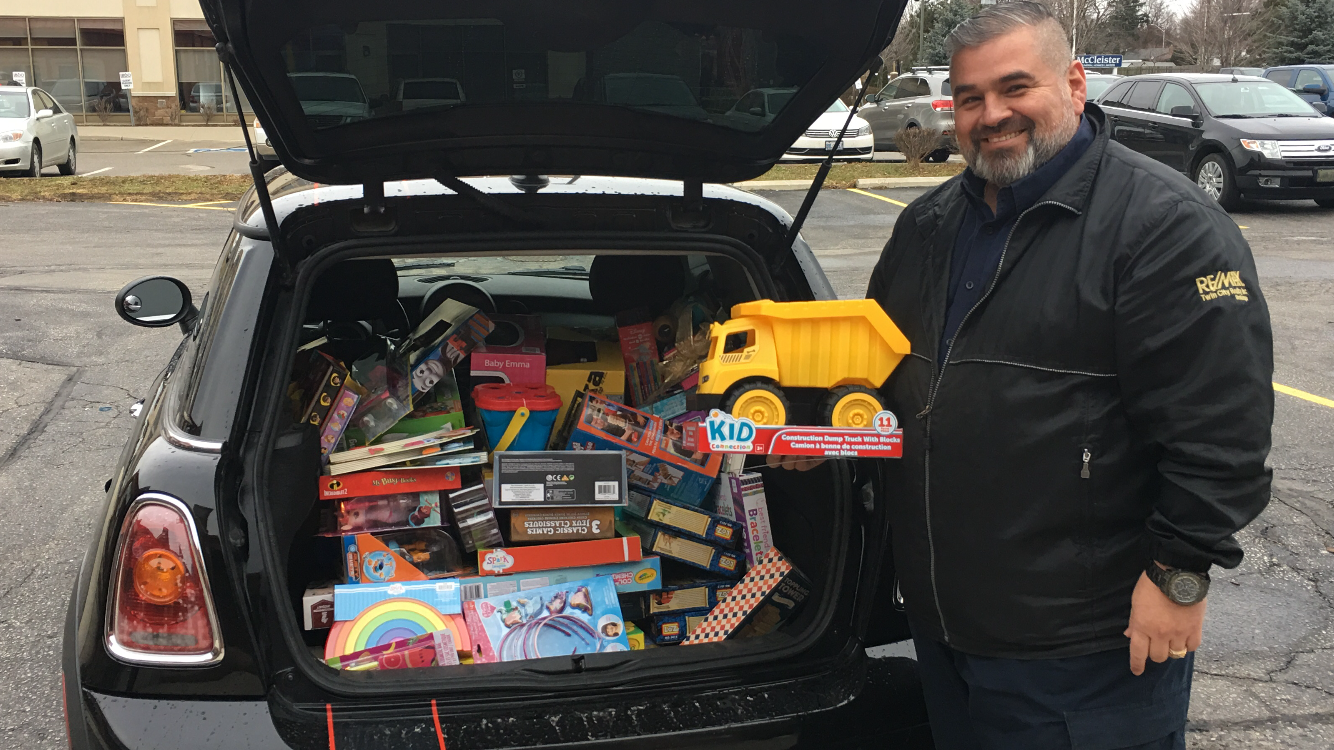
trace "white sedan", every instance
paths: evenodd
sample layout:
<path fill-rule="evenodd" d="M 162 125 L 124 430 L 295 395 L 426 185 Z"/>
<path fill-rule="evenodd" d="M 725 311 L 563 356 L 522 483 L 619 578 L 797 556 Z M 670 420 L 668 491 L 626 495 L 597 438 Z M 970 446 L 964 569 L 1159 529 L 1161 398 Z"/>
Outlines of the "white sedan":
<path fill-rule="evenodd" d="M 44 167 L 57 166 L 61 175 L 75 175 L 77 170 L 78 133 L 73 117 L 42 89 L 16 86 L 0 86 L 0 175 L 15 175 L 40 178 Z"/>
<path fill-rule="evenodd" d="M 859 116 L 855 116 L 848 122 L 848 107 L 839 100 L 835 100 L 826 111 L 817 118 L 781 157 L 781 161 L 824 159 L 833 149 L 841 128 L 847 123 L 847 128 L 843 132 L 843 138 L 835 155 L 835 160 L 873 161 L 874 155 L 874 138 L 870 124 Z"/>

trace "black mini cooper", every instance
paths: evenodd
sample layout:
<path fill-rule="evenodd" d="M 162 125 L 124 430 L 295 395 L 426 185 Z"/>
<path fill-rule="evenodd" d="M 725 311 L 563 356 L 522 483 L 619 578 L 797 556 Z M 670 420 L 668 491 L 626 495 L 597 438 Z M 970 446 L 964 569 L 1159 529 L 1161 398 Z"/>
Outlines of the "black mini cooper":
<path fill-rule="evenodd" d="M 117 313 L 137 326 L 180 327 L 185 336 L 145 402 L 113 480 L 70 601 L 62 668 L 72 748 L 303 748 L 730 747 L 855 746 L 854 727 L 868 729 L 867 745 L 906 747 L 927 735 L 920 691 L 910 659 L 869 659 L 865 648 L 908 638 L 904 616 L 895 608 L 882 477 L 874 464 L 842 460 L 771 478 L 767 495 L 774 535 L 815 586 L 800 614 L 766 636 L 705 646 L 571 656 L 462 667 L 349 672 L 328 667 L 300 616 L 303 587 L 321 572 L 309 540 L 320 454 L 317 435 L 294 425 L 285 406 L 294 353 L 312 340 L 353 352 L 373 337 L 410 330 L 446 300 L 464 301 L 487 312 L 537 314 L 546 326 L 578 331 L 607 330 L 625 307 L 699 294 L 726 306 L 754 299 L 833 299 L 834 291 L 786 212 L 766 200 L 716 184 L 757 177 L 867 66 L 893 35 L 903 0 L 840 0 L 812 15 L 807 5 L 784 1 L 624 2 L 202 0 L 219 54 L 261 120 L 282 166 L 253 161 L 256 186 L 242 199 L 208 289 L 194 290 L 163 276 L 132 282 L 115 299 Z M 774 119 L 742 128 L 725 116 L 740 95 L 760 87 L 788 87 L 796 92 Z M 467 98 L 406 106 L 394 97 L 403 80 L 452 79 Z M 655 91 L 680 80 L 708 117 L 657 106 Z M 589 93 L 614 85 L 620 93 L 614 104 Z"/>

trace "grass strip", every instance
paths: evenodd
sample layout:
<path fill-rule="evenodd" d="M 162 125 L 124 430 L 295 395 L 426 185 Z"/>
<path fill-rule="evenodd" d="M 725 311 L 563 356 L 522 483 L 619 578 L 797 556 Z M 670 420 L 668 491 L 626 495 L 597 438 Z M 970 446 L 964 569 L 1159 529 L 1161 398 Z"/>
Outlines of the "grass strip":
<path fill-rule="evenodd" d="M 68 177 L 16 178 L 0 179 L 0 202 L 35 201 L 52 201 L 63 202 L 178 201 L 191 202 L 237 200 L 252 183 L 249 175 L 166 175 Z"/>
<path fill-rule="evenodd" d="M 848 188 L 855 187 L 856 180 L 867 178 L 947 177 L 961 173 L 966 165 L 959 163 L 943 163 L 921 164 L 914 168 L 904 163 L 882 162 L 864 163 L 837 163 L 831 168 L 830 173 L 824 184 L 825 188 Z M 819 164 L 778 164 L 756 180 L 789 180 L 814 179 Z"/>

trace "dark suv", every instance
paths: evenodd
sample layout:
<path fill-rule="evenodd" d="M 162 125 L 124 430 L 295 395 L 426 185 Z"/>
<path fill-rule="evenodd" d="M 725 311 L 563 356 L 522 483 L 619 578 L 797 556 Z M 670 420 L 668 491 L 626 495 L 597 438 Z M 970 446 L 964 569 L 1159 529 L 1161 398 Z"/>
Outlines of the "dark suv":
<path fill-rule="evenodd" d="M 209 287 L 195 291 L 162 276 L 133 282 L 115 299 L 117 314 L 140 326 L 181 328 L 186 335 L 153 387 L 112 479 L 70 601 L 61 665 L 72 748 L 370 748 L 453 750 L 490 747 L 785 747 L 850 742 L 856 724 L 874 731 L 873 746 L 915 746 L 927 732 L 913 661 L 868 658 L 865 648 L 908 638 L 904 615 L 894 605 L 885 484 L 878 464 L 835 459 L 814 470 L 770 476 L 767 492 L 774 541 L 813 584 L 800 613 L 766 635 L 708 645 L 569 655 L 502 663 L 373 671 L 341 671 L 324 663 L 323 633 L 303 626 L 302 590 L 341 567 L 317 536 L 320 439 L 316 429 L 292 419 L 288 387 L 299 348 L 319 345 L 351 363 L 375 341 L 410 331 L 449 300 L 493 313 L 528 314 L 569 337 L 569 361 L 616 329 L 618 311 L 688 298 L 724 308 L 745 301 L 834 299 L 834 291 L 785 211 L 760 197 L 714 184 L 749 179 L 764 173 L 891 39 L 902 4 L 869 0 L 841 4 L 838 24 L 814 24 L 797 8 L 756 2 L 682 3 L 489 3 L 203 0 L 223 60 L 252 105 L 284 167 L 255 171 L 257 185 L 242 199 Z M 368 118 L 336 123 L 306 118 L 289 74 L 308 71 L 356 75 L 372 99 L 396 89 L 399 79 L 448 76 L 469 92 L 465 103 L 400 111 L 376 107 Z M 650 81 L 643 74 L 680 76 L 709 117 L 662 107 L 650 89 L 614 102 L 576 99 L 574 90 L 585 75 Z M 739 91 L 781 85 L 796 91 L 772 120 L 743 130 L 724 117 Z M 880 691 L 859 721 L 849 717 L 870 687 Z"/>
<path fill-rule="evenodd" d="M 1229 210 L 1237 207 L 1242 199 L 1313 199 L 1323 207 L 1334 207 L 1334 120 L 1322 116 L 1292 92 L 1265 78 L 1208 74 L 1167 74 L 1132 77 L 1113 86 L 1097 101 L 1106 113 L 1112 138 L 1126 146 L 1158 160 L 1188 175 L 1208 194 Z"/>

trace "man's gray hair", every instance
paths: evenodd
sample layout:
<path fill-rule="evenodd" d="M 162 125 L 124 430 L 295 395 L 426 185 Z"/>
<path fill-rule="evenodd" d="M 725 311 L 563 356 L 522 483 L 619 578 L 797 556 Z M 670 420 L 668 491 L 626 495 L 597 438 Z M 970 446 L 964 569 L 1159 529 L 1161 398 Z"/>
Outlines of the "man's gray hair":
<path fill-rule="evenodd" d="M 1059 21 L 1044 4 L 1027 0 L 1018 0 L 984 7 L 978 14 L 962 22 L 951 31 L 946 39 L 946 47 L 951 58 L 961 50 L 978 46 L 1025 26 L 1034 28 L 1037 35 L 1041 55 L 1056 71 L 1064 73 L 1071 60 L 1069 39 Z"/>

